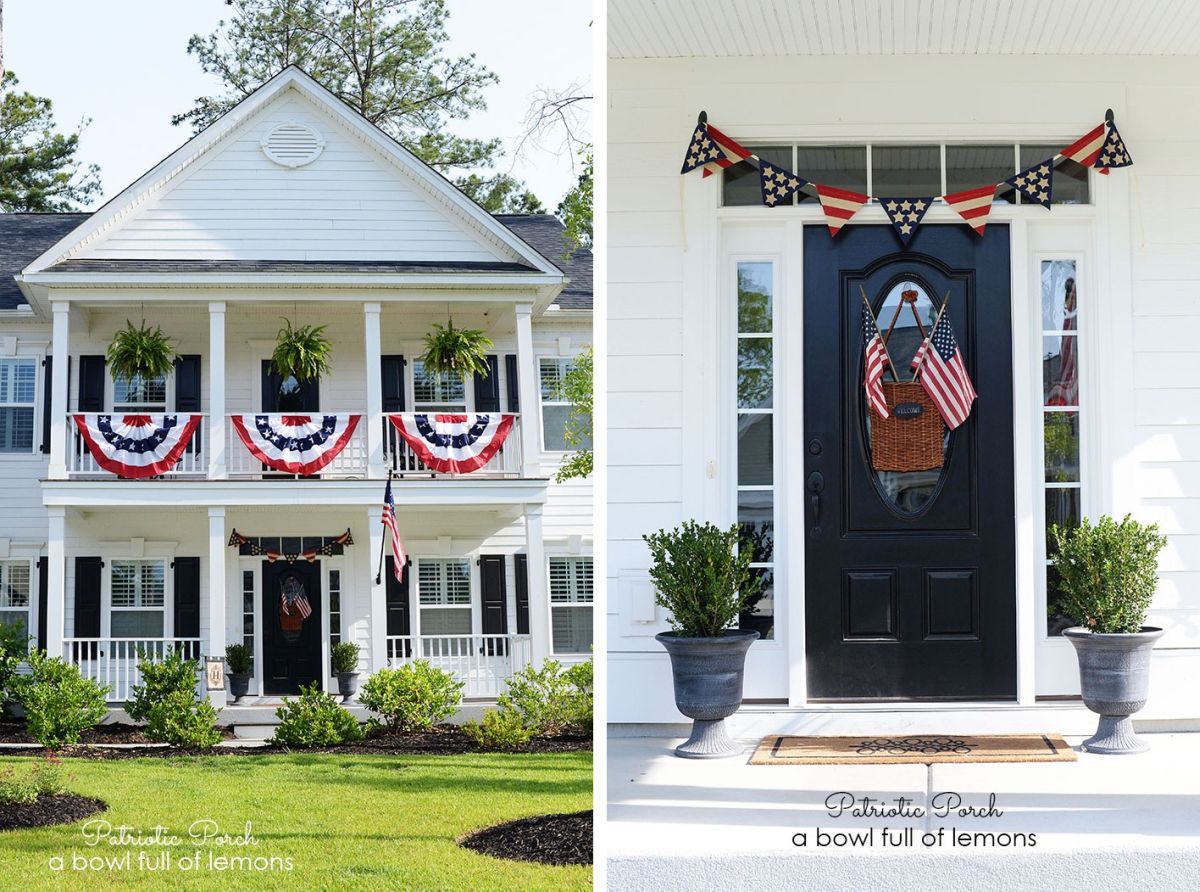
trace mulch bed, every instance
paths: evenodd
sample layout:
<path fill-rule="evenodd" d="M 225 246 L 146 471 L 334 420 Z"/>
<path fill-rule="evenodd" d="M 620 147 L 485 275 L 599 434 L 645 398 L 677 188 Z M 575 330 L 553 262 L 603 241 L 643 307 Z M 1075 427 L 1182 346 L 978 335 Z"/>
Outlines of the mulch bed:
<path fill-rule="evenodd" d="M 70 794 L 52 796 L 42 795 L 35 802 L 10 805 L 0 805 L 0 831 L 74 823 L 106 810 L 108 805 L 98 799 Z"/>
<path fill-rule="evenodd" d="M 213 749 L 196 749 L 150 745 L 118 749 L 79 746 L 62 755 L 104 761 L 136 758 L 198 755 L 249 756 L 292 752 L 355 755 L 449 755 L 490 751 L 481 748 L 466 736 L 457 725 L 442 725 L 430 731 L 396 734 L 379 729 L 369 732 L 366 739 L 357 743 L 317 749 L 292 750 L 270 745 L 263 747 L 220 747 Z M 515 751 L 522 753 L 584 752 L 593 750 L 593 738 L 586 734 L 563 734 L 554 736 L 534 738 L 528 746 Z M 135 726 L 124 725 L 126 739 L 116 736 L 90 738 L 91 732 L 84 732 L 82 743 L 149 743 Z M 2 725 L 0 729 L 0 742 L 33 742 L 19 725 L 21 736 L 5 737 L 3 731 L 13 725 Z M 42 749 L 0 749 L 0 756 L 41 755 Z"/>
<path fill-rule="evenodd" d="M 102 724 L 86 730 L 81 734 L 81 743 L 88 744 L 94 743 L 113 744 L 146 744 L 153 743 L 144 735 L 142 726 L 118 722 Z M 23 721 L 0 721 L 0 743 L 36 743 L 34 739 L 28 732 Z M 223 737 L 233 738 L 232 730 L 222 727 Z"/>
<path fill-rule="evenodd" d="M 511 860 L 530 861 L 553 865 L 590 865 L 593 860 L 593 810 L 583 812 L 537 816 L 505 823 L 476 832 L 459 840 L 460 845 L 483 854 Z"/>

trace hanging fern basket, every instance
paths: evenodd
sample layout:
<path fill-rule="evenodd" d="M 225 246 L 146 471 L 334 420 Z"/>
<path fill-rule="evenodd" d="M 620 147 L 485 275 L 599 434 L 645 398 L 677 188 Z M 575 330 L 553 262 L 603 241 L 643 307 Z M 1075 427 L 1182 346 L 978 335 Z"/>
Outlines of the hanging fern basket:
<path fill-rule="evenodd" d="M 151 380 L 168 375 L 178 355 L 171 340 L 158 325 L 152 329 L 143 318 L 140 327 L 134 327 L 128 319 L 125 327 L 115 334 L 106 352 L 106 360 L 114 379 L 132 380 L 136 378 L 143 380 Z"/>
<path fill-rule="evenodd" d="M 434 323 L 434 330 L 424 336 L 425 351 L 419 358 L 427 371 L 439 375 L 455 375 L 465 380 L 473 376 L 486 377 L 491 370 L 486 357 L 494 345 L 483 330 L 455 328 L 451 318 L 446 326 Z"/>
<path fill-rule="evenodd" d="M 285 326 L 278 331 L 276 346 L 272 356 L 272 365 L 275 372 L 285 380 L 291 376 L 302 382 L 319 378 L 330 371 L 329 359 L 332 351 L 332 344 L 324 335 L 326 325 L 293 327 L 289 320 L 284 319 Z"/>

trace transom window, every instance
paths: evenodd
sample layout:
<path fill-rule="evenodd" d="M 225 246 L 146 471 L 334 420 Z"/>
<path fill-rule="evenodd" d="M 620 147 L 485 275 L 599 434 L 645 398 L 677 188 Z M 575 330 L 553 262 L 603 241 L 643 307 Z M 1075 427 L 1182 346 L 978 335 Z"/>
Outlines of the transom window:
<path fill-rule="evenodd" d="M 30 629 L 29 617 L 31 602 L 31 578 L 30 563 L 26 561 L 0 561 L 0 624 L 14 628 L 23 638 L 29 635 Z"/>
<path fill-rule="evenodd" d="M 465 412 L 467 409 L 465 384 L 461 376 L 455 373 L 437 374 L 427 371 L 423 362 L 416 359 L 413 363 L 414 397 L 414 407 L 422 411 Z"/>
<path fill-rule="evenodd" d="M 37 372 L 35 359 L 7 359 L 0 361 L 0 452 L 26 453 L 32 451 L 34 431 L 34 412 Z"/>
<path fill-rule="evenodd" d="M 118 377 L 113 380 L 113 412 L 165 411 L 167 404 L 167 391 L 165 375 L 152 378 L 134 377 L 129 379 Z"/>
<path fill-rule="evenodd" d="M 1058 143 L 1010 143 L 895 145 L 796 145 L 746 146 L 751 152 L 773 164 L 779 165 L 813 182 L 883 197 L 933 197 L 1001 181 L 1053 156 L 1074 139 L 1068 139 Z M 728 206 L 757 206 L 762 204 L 757 170 L 750 164 L 736 164 L 723 172 L 723 205 Z M 1088 169 L 1069 159 L 1061 159 L 1054 172 L 1053 204 L 1090 204 Z M 1020 203 L 1015 189 L 1000 189 L 994 201 L 998 203 Z M 798 204 L 818 202 L 814 196 L 799 192 L 791 199 Z"/>
<path fill-rule="evenodd" d="M 160 559 L 152 560 L 111 560 L 111 623 L 110 634 L 115 638 L 158 638 L 163 636 L 165 625 L 164 616 L 166 600 L 166 562 Z"/>
<path fill-rule="evenodd" d="M 550 557 L 549 562 L 550 594 L 552 617 L 552 645 L 554 653 L 567 654 L 589 653 L 593 642 L 593 560 L 589 557 Z"/>
<path fill-rule="evenodd" d="M 464 558 L 447 559 L 421 559 L 417 561 L 418 602 L 420 606 L 420 630 L 422 635 L 440 635 L 469 634 L 471 630 L 471 572 L 469 559 Z"/>
<path fill-rule="evenodd" d="M 540 357 L 539 362 L 539 374 L 543 437 L 543 448 L 548 451 L 569 451 L 579 447 L 567 443 L 565 432 L 571 409 L 571 405 L 562 392 L 563 383 L 575 363 L 574 357 Z M 583 448 L 589 448 L 592 442 L 588 440 L 578 445 Z"/>

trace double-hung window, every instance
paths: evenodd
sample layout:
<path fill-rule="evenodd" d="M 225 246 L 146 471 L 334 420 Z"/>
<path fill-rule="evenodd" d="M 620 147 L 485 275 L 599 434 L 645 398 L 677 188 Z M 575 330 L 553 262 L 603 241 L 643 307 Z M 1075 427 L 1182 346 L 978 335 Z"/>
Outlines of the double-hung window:
<path fill-rule="evenodd" d="M 548 451 L 569 451 L 579 448 L 591 448 L 590 439 L 575 445 L 566 441 L 566 428 L 570 415 L 571 405 L 562 392 L 563 382 L 575 363 L 574 357 L 540 357 L 539 362 L 539 371 L 543 440 L 543 448 Z"/>
<path fill-rule="evenodd" d="M 111 560 L 111 606 L 110 635 L 115 638 L 160 638 L 164 636 L 166 595 L 166 561 L 161 559 L 143 560 Z"/>
<path fill-rule="evenodd" d="M 471 607 L 471 571 L 469 559 L 464 558 L 448 559 L 418 559 L 417 566 L 418 600 L 420 608 L 420 631 L 422 635 L 466 635 L 472 632 Z"/>
<path fill-rule="evenodd" d="M 165 375 L 149 378 L 135 376 L 129 379 L 116 377 L 113 382 L 113 412 L 165 412 L 167 408 L 167 385 Z"/>
<path fill-rule="evenodd" d="M 591 557 L 551 557 L 549 561 L 550 595 L 552 618 L 552 640 L 553 652 L 557 654 L 586 654 L 591 650 L 593 639 L 593 562 Z"/>
<path fill-rule="evenodd" d="M 36 361 L 32 359 L 0 359 L 0 453 L 30 453 L 33 447 L 35 402 L 37 371 Z"/>
<path fill-rule="evenodd" d="M 16 629 L 22 638 L 30 635 L 31 577 L 29 561 L 0 561 L 0 624 Z"/>
<path fill-rule="evenodd" d="M 467 411 L 467 399 L 465 383 L 461 376 L 455 373 L 436 374 L 426 369 L 423 361 L 415 360 L 413 364 L 414 398 L 414 409 L 418 412 L 451 412 L 462 413 Z"/>

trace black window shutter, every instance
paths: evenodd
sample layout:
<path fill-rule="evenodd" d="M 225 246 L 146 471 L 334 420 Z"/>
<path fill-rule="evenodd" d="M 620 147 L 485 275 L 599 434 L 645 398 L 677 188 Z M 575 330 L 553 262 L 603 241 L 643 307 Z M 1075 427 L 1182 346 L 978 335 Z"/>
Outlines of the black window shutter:
<path fill-rule="evenodd" d="M 514 568 L 516 591 L 516 616 L 517 634 L 525 635 L 529 634 L 530 623 L 529 618 L 528 565 L 528 558 L 526 554 L 515 554 L 514 559 Z"/>
<path fill-rule="evenodd" d="M 102 558 L 97 556 L 77 556 L 75 560 L 75 608 L 73 637 L 82 638 L 98 638 L 101 633 L 101 582 Z"/>
<path fill-rule="evenodd" d="M 519 412 L 519 385 L 517 356 L 509 353 L 505 358 L 506 381 L 508 412 Z"/>
<path fill-rule="evenodd" d="M 200 634 L 200 557 L 176 557 L 174 561 L 174 635 L 178 638 L 198 638 Z"/>
<path fill-rule="evenodd" d="M 383 355 L 381 358 L 382 408 L 385 413 L 403 412 L 405 408 L 405 381 L 404 376 L 405 358 L 401 355 Z"/>
<path fill-rule="evenodd" d="M 481 580 L 482 620 L 481 628 L 484 635 L 506 634 L 508 630 L 507 621 L 505 570 L 505 555 L 480 555 Z"/>
<path fill-rule="evenodd" d="M 409 606 L 409 580 L 411 573 L 411 561 L 409 561 L 401 581 L 397 581 L 394 574 L 394 557 L 389 555 L 385 561 L 384 574 L 386 585 L 386 635 L 391 636 L 407 636 L 411 634 L 411 624 Z M 403 658 L 411 656 L 411 642 L 404 642 Z"/>
<path fill-rule="evenodd" d="M 489 369 L 488 377 L 475 376 L 474 386 L 475 390 L 475 410 L 479 412 L 500 412 L 499 372 L 499 364 L 497 355 L 487 355 L 486 359 Z"/>
<path fill-rule="evenodd" d="M 175 409 L 179 412 L 196 413 L 201 411 L 201 355 L 181 355 L 175 362 Z"/>
<path fill-rule="evenodd" d="M 78 410 L 82 412 L 101 412 L 105 411 L 104 399 L 106 375 L 104 355 L 80 355 L 79 360 L 79 377 Z"/>
<path fill-rule="evenodd" d="M 37 646 L 44 651 L 47 645 L 47 616 L 48 594 L 48 559 L 45 555 L 38 558 L 38 612 L 37 635 Z"/>
<path fill-rule="evenodd" d="M 41 452 L 48 455 L 50 449 L 50 432 L 52 413 L 52 356 L 46 356 L 43 360 L 43 408 Z"/>

